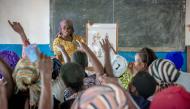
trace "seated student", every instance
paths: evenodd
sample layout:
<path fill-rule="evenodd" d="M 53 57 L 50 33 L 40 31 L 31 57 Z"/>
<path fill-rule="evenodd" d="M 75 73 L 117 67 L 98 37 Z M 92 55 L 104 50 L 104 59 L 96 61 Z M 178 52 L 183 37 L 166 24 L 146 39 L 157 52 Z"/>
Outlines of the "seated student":
<path fill-rule="evenodd" d="M 138 108 L 138 107 L 129 94 L 124 91 L 119 85 L 118 81 L 117 80 L 113 75 L 112 67 L 111 64 L 110 60 L 109 48 L 108 43 L 109 43 L 108 39 L 105 39 L 101 44 L 103 49 L 104 49 L 105 55 L 105 65 L 103 69 L 103 67 L 95 55 L 84 43 L 80 43 L 81 46 L 90 58 L 92 60 L 93 65 L 96 65 L 95 70 L 97 74 L 97 78 L 101 83 L 101 85 L 91 87 L 86 90 L 80 94 L 74 102 L 72 106 L 72 109 L 79 109 L 77 108 L 84 109 L 91 108 L 104 109 L 108 109 L 115 108 L 122 109 L 129 108 L 134 109 Z"/>
<path fill-rule="evenodd" d="M 156 89 L 157 85 L 157 83 L 151 75 L 146 71 L 141 71 L 137 73 L 133 78 L 130 85 L 129 86 L 129 90 L 132 95 L 132 96 L 141 109 L 148 109 L 150 104 L 150 101 L 147 99 L 153 95 Z"/>
<path fill-rule="evenodd" d="M 94 86 L 89 88 L 80 94 L 74 102 L 71 108 L 74 109 L 79 109 L 77 108 L 84 109 L 90 108 L 105 109 L 109 109 L 113 108 L 123 109 L 128 108 L 133 109 L 137 109 L 139 108 L 136 104 L 131 97 L 129 93 L 127 93 L 120 87 L 118 82 L 116 78 L 113 76 L 111 64 L 110 60 L 109 56 L 110 58 L 109 52 L 106 56 L 107 56 L 107 60 L 105 56 L 105 64 L 106 63 L 104 67 L 105 67 L 103 71 L 103 67 L 100 62 L 95 62 L 99 60 L 95 57 L 94 57 L 94 61 L 98 67 L 95 67 L 98 69 L 95 71 L 99 71 L 98 78 L 97 78 L 101 83 L 101 85 Z M 109 50 L 108 44 L 108 40 L 106 39 L 104 39 L 102 44 L 101 44 L 105 52 Z M 89 49 L 85 44 L 81 44 L 85 50 L 86 52 Z M 92 54 L 91 57 L 96 56 L 92 53 L 92 51 L 89 50 L 90 51 L 86 54 Z"/>
<path fill-rule="evenodd" d="M 96 84 L 95 81 L 96 83 L 95 77 L 101 75 L 98 73 L 103 72 L 103 67 L 101 72 L 99 68 L 96 68 L 101 66 L 96 64 L 99 63 L 99 62 L 95 55 L 94 54 L 86 44 L 82 43 L 80 43 L 80 46 L 82 50 L 74 52 L 74 53 L 71 58 L 71 61 L 80 65 L 81 68 L 85 71 L 85 67 L 87 67 L 88 63 L 87 54 L 88 56 L 92 62 L 92 63 L 96 65 L 95 68 L 96 69 L 98 69 L 94 71 L 97 72 L 95 76 L 93 75 L 86 77 L 86 74 L 84 71 L 85 77 L 83 81 L 84 85 L 83 86 L 85 89 L 92 86 Z M 66 60 L 67 60 L 67 61 L 64 62 L 66 62 L 69 60 L 70 61 L 69 57 L 68 56 L 63 47 L 60 48 L 63 50 L 61 50 L 64 57 L 68 57 L 63 59 Z"/>
<path fill-rule="evenodd" d="M 10 103 L 10 106 L 13 108 L 17 107 L 21 109 L 24 108 L 25 102 L 27 103 L 27 99 L 30 98 L 30 105 L 32 107 L 37 107 L 40 95 L 40 83 L 39 72 L 36 65 L 31 63 L 28 58 L 25 54 L 25 52 L 24 49 L 22 53 L 23 53 L 22 57 L 17 64 L 17 65 L 14 71 L 13 76 L 15 82 L 18 90 L 16 95 L 13 98 L 13 104 Z M 30 44 L 29 40 L 28 40 L 23 28 L 20 24 L 19 22 L 12 22 L 8 21 L 13 30 L 19 34 L 23 42 L 23 49 L 29 45 L 31 45 Z M 59 62 L 54 59 L 53 60 L 54 64 L 53 65 L 53 71 L 52 78 L 55 79 L 58 74 L 60 67 L 61 66 Z M 14 100 L 14 99 L 22 104 L 23 105 L 19 105 L 19 103 L 15 103 Z M 29 96 L 30 93 L 30 97 Z M 21 107 L 18 107 L 19 106 Z"/>
<path fill-rule="evenodd" d="M 84 90 L 83 87 L 83 80 L 85 77 L 85 73 L 84 69 L 82 69 L 80 65 L 75 63 L 67 63 L 63 65 L 62 65 L 60 74 L 61 74 L 62 79 L 66 87 L 66 88 L 64 92 L 64 96 L 65 100 L 62 105 L 64 105 L 68 103 L 68 101 L 74 100 L 80 93 L 80 92 Z M 66 106 L 68 106 L 67 104 Z"/>
<path fill-rule="evenodd" d="M 154 93 L 156 89 L 157 83 L 154 79 L 148 72 L 144 71 L 139 71 L 141 72 L 137 72 L 139 73 L 133 77 L 131 84 L 137 92 L 139 94 L 136 96 L 141 96 L 145 98 L 146 99 L 152 95 L 154 94 L 152 93 Z M 134 90 L 132 89 L 131 89 L 132 91 Z M 134 94 L 136 94 L 135 92 Z"/>
<path fill-rule="evenodd" d="M 175 65 L 170 61 L 163 59 L 158 59 L 154 61 L 149 67 L 149 71 L 147 71 L 151 74 L 150 75 L 154 77 L 154 78 L 158 84 L 160 89 L 162 89 L 172 85 L 180 85 L 184 87 L 189 93 L 190 91 L 190 74 L 186 73 L 182 73 L 176 69 Z"/>
<path fill-rule="evenodd" d="M 183 65 L 184 59 L 181 52 L 174 51 L 172 52 L 167 53 L 166 57 L 164 58 L 167 59 L 174 63 L 175 67 L 179 70 L 181 70 L 181 69 Z"/>
<path fill-rule="evenodd" d="M 27 58 L 24 51 L 24 48 L 28 46 L 29 44 L 30 46 L 30 42 L 26 35 L 26 34 L 22 26 L 19 22 L 14 22 L 8 21 L 9 24 L 15 32 L 16 32 L 20 35 L 23 45 L 22 59 L 23 58 Z M 55 58 L 51 59 L 53 60 L 53 68 L 52 77 L 54 80 L 57 76 L 60 69 L 61 65 L 60 61 Z M 12 56 L 13 58 L 14 59 L 15 59 L 16 61 L 17 57 L 15 57 L 13 53 L 11 53 L 12 55 L 10 57 Z M 6 52 L 4 53 L 5 52 L 1 53 L 0 51 L 0 54 L 7 54 Z M 15 60 L 13 60 L 11 60 L 13 61 Z M 15 65 L 16 67 L 16 64 Z"/>
<path fill-rule="evenodd" d="M 122 86 L 127 90 L 128 86 L 128 85 L 130 82 L 133 76 L 134 76 L 138 73 L 136 72 L 147 70 L 149 65 L 156 59 L 157 59 L 157 57 L 152 49 L 148 48 L 142 48 L 141 50 L 136 53 L 135 58 L 135 62 L 133 63 L 129 63 L 127 67 L 126 66 L 126 70 L 122 73 L 121 74 L 119 78 L 120 81 Z"/>
<path fill-rule="evenodd" d="M 83 41 L 82 37 L 75 35 L 74 34 L 74 30 L 72 21 L 67 19 L 63 19 L 60 23 L 60 30 L 57 36 L 56 35 L 56 39 L 53 42 L 53 49 L 54 53 L 59 60 L 63 63 L 64 62 L 62 56 L 61 52 L 57 49 L 57 45 L 59 45 L 64 46 L 65 50 L 70 57 L 72 55 L 75 50 L 76 52 L 77 46 L 77 45 L 76 41 L 80 41 L 84 42 L 84 39 Z"/>
<path fill-rule="evenodd" d="M 70 107 L 72 103 L 72 102 L 78 94 L 76 92 L 84 90 L 83 86 L 83 80 L 85 76 L 85 69 L 78 64 L 74 63 L 67 63 L 64 65 L 62 65 L 62 69 L 63 68 L 60 73 L 61 76 L 63 81 L 67 88 L 65 91 L 65 95 L 64 96 L 66 101 L 61 104 L 62 108 Z M 103 68 L 97 58 L 89 48 L 86 44 L 82 43 L 78 43 L 80 44 L 81 51 L 82 50 L 87 54 L 93 65 L 97 76 L 102 75 L 104 71 Z M 74 86 L 69 86 L 74 83 L 75 83 Z M 70 90 L 71 88 L 75 90 Z M 73 73 L 75 74 L 72 74 Z"/>
<path fill-rule="evenodd" d="M 56 47 L 60 50 L 60 51 L 62 54 L 65 64 L 68 63 L 72 62 L 75 63 L 79 64 L 84 71 L 85 69 L 88 65 L 88 58 L 85 52 L 84 52 L 80 50 L 76 50 L 71 57 L 71 60 L 70 58 L 64 48 L 64 47 L 59 45 L 59 46 Z M 64 83 L 60 77 L 60 75 L 55 81 L 53 84 L 53 90 L 55 98 L 62 103 L 64 101 L 63 97 L 64 99 L 64 93 L 63 93 L 65 89 L 65 85 L 63 85 Z M 88 76 L 85 70 L 85 77 L 83 81 L 84 85 L 83 84 L 84 89 L 88 88 L 96 84 L 96 76 L 95 74 L 93 75 Z M 67 96 L 71 94 L 74 92 L 70 89 L 68 91 L 68 88 L 65 92 L 65 96 Z M 66 94 L 69 93 L 70 93 L 70 94 Z"/>
<path fill-rule="evenodd" d="M 13 104 L 9 105 L 13 108 L 16 107 L 22 108 L 20 109 L 24 108 L 25 103 L 31 107 L 37 107 L 39 99 L 40 93 L 40 85 L 39 76 L 40 76 L 38 71 L 37 70 L 36 65 L 31 63 L 27 57 L 25 53 L 24 48 L 31 44 L 30 43 L 29 40 L 28 40 L 23 28 L 22 27 L 19 22 L 12 22 L 8 21 L 13 30 L 19 34 L 23 42 L 23 48 L 22 57 L 17 64 L 14 70 L 13 75 L 13 80 L 15 81 L 17 89 L 17 93 L 14 97 L 13 100 Z M 28 98 L 30 98 L 30 103 L 29 105 L 27 102 Z M 18 102 L 18 99 L 20 99 L 20 102 Z M 14 101 L 17 101 L 15 104 Z M 29 96 L 30 93 L 30 97 Z"/>
<path fill-rule="evenodd" d="M 168 88 L 167 88 L 159 92 L 154 96 L 150 106 L 150 109 L 190 109 L 190 93 L 186 91 L 183 87 L 177 86 L 173 86 Z"/>

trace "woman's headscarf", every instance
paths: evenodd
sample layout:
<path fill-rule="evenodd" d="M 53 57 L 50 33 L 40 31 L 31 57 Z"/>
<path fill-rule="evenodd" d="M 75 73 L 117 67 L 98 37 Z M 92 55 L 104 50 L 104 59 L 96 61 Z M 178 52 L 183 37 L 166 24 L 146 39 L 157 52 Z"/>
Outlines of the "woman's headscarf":
<path fill-rule="evenodd" d="M 177 86 L 172 86 L 174 87 L 170 87 L 165 89 L 158 93 L 154 96 L 150 106 L 150 109 L 190 109 L 190 93 L 187 92 L 183 87 Z"/>
<path fill-rule="evenodd" d="M 99 86 L 95 86 L 88 89 L 80 96 L 75 100 L 72 106 L 72 109 L 92 109 L 90 108 L 99 109 L 127 109 L 128 107 L 127 103 L 127 99 L 124 91 L 119 87 L 115 85 L 111 84 L 106 84 L 108 85 Z"/>
<path fill-rule="evenodd" d="M 153 76 L 157 83 L 162 87 L 164 87 L 174 84 L 180 75 L 180 72 L 176 69 L 175 65 L 168 60 L 162 59 L 158 59 L 154 61 L 153 61 L 151 65 L 149 67 L 148 72 L 149 72 L 151 76 Z"/>

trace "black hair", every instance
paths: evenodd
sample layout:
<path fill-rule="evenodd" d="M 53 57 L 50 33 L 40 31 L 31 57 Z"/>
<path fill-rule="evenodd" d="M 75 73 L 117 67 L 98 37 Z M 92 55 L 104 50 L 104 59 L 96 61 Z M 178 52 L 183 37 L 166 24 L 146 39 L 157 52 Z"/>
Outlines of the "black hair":
<path fill-rule="evenodd" d="M 132 80 L 132 85 L 135 86 L 136 90 L 137 90 L 138 94 L 146 99 L 150 96 L 153 95 L 156 89 L 157 84 L 158 85 L 154 78 L 146 71 L 139 71 L 134 77 Z"/>
<path fill-rule="evenodd" d="M 67 63 L 61 66 L 61 72 L 60 70 L 61 76 L 66 86 L 71 88 L 75 91 L 77 92 L 81 90 L 82 90 L 83 82 L 84 77 L 85 79 L 85 72 L 84 70 L 79 64 L 75 63 Z"/>
<path fill-rule="evenodd" d="M 74 62 L 80 65 L 84 68 L 88 66 L 88 58 L 85 52 L 78 50 L 74 52 L 72 56 L 72 62 Z"/>
<path fill-rule="evenodd" d="M 52 59 L 53 63 L 53 68 L 52 75 L 52 79 L 56 79 L 60 72 L 61 65 L 62 65 L 60 61 L 58 59 L 54 58 Z"/>
<path fill-rule="evenodd" d="M 142 62 L 146 63 L 148 67 L 155 59 L 156 61 L 157 57 L 153 50 L 149 48 L 145 47 L 141 49 L 138 53 L 140 57 L 142 60 Z"/>

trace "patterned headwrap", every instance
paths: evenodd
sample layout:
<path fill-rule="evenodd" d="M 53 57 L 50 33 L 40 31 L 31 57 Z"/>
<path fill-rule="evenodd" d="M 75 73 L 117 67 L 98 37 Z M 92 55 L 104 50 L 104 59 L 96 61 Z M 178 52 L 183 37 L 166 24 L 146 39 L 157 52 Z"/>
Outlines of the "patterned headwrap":
<path fill-rule="evenodd" d="M 115 85 L 111 84 L 106 84 L 108 85 L 100 86 L 95 86 L 88 89 L 80 96 L 75 100 L 72 106 L 72 109 L 126 109 L 128 108 L 127 101 L 125 94 L 125 92 L 119 87 Z"/>
<path fill-rule="evenodd" d="M 162 59 L 156 59 L 158 60 L 153 61 L 151 65 L 150 65 L 148 70 L 151 76 L 153 76 L 157 83 L 162 87 L 163 87 L 163 88 L 168 86 L 174 84 L 180 75 L 180 73 L 176 68 L 174 64 L 168 60 Z"/>
<path fill-rule="evenodd" d="M 13 70 L 14 69 L 16 65 L 19 60 L 19 56 L 14 52 L 12 51 L 8 51 L 4 50 L 6 51 L 0 51 L 0 59 L 1 59 Z"/>
<path fill-rule="evenodd" d="M 40 81 L 39 79 L 40 75 L 35 65 L 31 63 L 30 62 L 27 58 L 23 58 L 21 59 L 20 59 L 16 66 L 14 71 L 13 74 L 13 78 L 15 82 L 18 89 L 19 90 L 20 90 L 24 91 L 29 90 L 30 96 L 30 106 L 34 106 L 38 104 L 39 99 L 40 95 Z"/>

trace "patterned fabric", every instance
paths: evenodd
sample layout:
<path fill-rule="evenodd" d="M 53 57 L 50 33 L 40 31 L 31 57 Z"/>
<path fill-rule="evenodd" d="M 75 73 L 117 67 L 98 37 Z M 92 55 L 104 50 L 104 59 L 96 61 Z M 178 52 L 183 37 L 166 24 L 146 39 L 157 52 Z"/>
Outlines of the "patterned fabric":
<path fill-rule="evenodd" d="M 123 57 L 119 55 L 114 55 L 114 56 L 112 60 L 112 64 L 111 62 L 112 65 L 113 73 L 115 77 L 120 77 L 126 70 L 128 66 L 128 64 L 127 60 Z"/>
<path fill-rule="evenodd" d="M 93 86 L 98 84 L 97 80 L 96 79 L 96 75 L 94 74 L 95 75 L 91 75 L 89 76 L 84 78 L 83 81 L 84 87 L 83 85 L 84 89 L 87 89 Z M 66 88 L 64 91 L 64 96 L 65 100 L 67 100 L 71 98 L 74 98 L 70 96 L 74 96 L 72 95 L 75 94 L 75 91 L 70 88 Z"/>
<path fill-rule="evenodd" d="M 125 72 L 124 71 L 124 75 L 123 73 L 119 78 L 119 81 L 122 87 L 127 90 L 128 86 L 131 81 L 133 77 L 131 71 L 131 69 L 127 68 Z"/>
<path fill-rule="evenodd" d="M 71 57 L 71 56 L 74 52 L 75 51 L 77 50 L 77 46 L 76 41 L 84 42 L 84 40 L 79 36 L 73 35 L 73 41 L 72 42 L 63 40 L 59 34 L 57 37 L 53 42 L 53 50 L 55 55 L 58 56 L 59 59 L 62 63 L 63 61 L 63 59 L 61 53 L 57 48 L 56 46 L 58 45 L 62 45 L 65 49 L 69 56 Z"/>
<path fill-rule="evenodd" d="M 13 73 L 13 78 L 15 82 L 18 89 L 18 90 L 25 91 L 29 89 L 30 95 L 30 105 L 37 105 L 38 103 L 38 102 L 40 95 L 40 82 L 39 78 L 40 76 L 38 71 L 37 70 L 35 65 L 31 63 L 30 62 L 27 58 L 21 58 L 17 64 Z"/>
<path fill-rule="evenodd" d="M 154 77 L 154 78 L 161 87 L 166 87 L 174 83 L 175 81 L 176 83 L 176 81 L 180 75 L 180 72 L 176 69 L 174 64 L 167 60 L 163 59 L 158 59 L 154 61 L 153 61 L 151 65 L 150 65 L 148 70 L 149 70 L 150 75 Z"/>
<path fill-rule="evenodd" d="M 106 84 L 108 85 L 100 86 L 95 86 L 88 89 L 77 98 L 74 102 L 72 106 L 72 109 L 126 109 L 128 108 L 127 101 L 125 94 L 125 92 L 119 87 L 113 84 Z"/>
<path fill-rule="evenodd" d="M 66 101 L 69 100 L 72 95 L 75 94 L 75 91 L 70 88 L 66 88 L 64 91 L 64 98 Z"/>
<path fill-rule="evenodd" d="M 87 77 L 86 76 L 83 80 L 83 82 L 85 89 L 93 86 L 96 85 L 97 81 L 96 83 L 96 75 L 94 74 L 92 75 L 91 75 Z"/>
<path fill-rule="evenodd" d="M 19 60 L 19 57 L 15 52 L 11 51 L 0 51 L 0 59 L 1 59 L 13 70 L 14 69 L 16 65 Z"/>
<path fill-rule="evenodd" d="M 190 93 L 187 92 L 183 87 L 177 86 L 172 86 L 174 87 L 170 87 L 166 89 L 165 89 L 158 93 L 153 97 L 153 101 L 151 102 L 150 109 L 190 109 Z"/>

